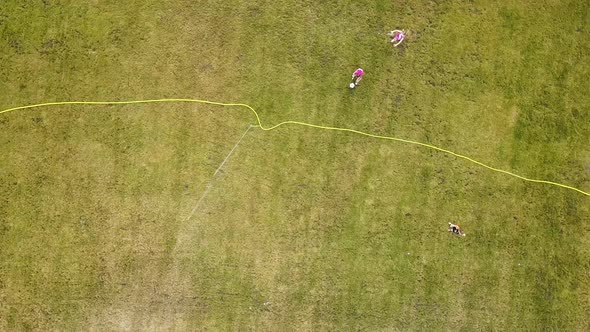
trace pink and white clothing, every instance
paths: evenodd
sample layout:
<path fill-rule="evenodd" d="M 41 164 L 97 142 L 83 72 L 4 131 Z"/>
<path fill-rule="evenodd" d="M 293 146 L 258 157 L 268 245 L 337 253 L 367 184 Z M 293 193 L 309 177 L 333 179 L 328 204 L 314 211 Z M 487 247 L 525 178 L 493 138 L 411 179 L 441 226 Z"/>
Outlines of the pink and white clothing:
<path fill-rule="evenodd" d="M 362 68 L 358 68 L 353 74 L 352 76 L 352 80 L 353 80 L 355 85 L 359 85 L 358 84 L 361 80 L 364 74 L 364 72 Z"/>
<path fill-rule="evenodd" d="M 401 41 L 405 38 L 405 34 L 402 32 L 396 32 L 394 36 L 392 42 Z"/>
<path fill-rule="evenodd" d="M 405 34 L 403 30 L 394 30 L 387 34 L 387 35 L 391 37 L 391 42 L 394 46 L 398 46 L 404 40 L 405 36 Z"/>
<path fill-rule="evenodd" d="M 354 77 L 358 77 L 362 78 L 362 77 L 364 74 L 364 72 L 362 68 L 358 68 L 353 74 L 353 79 Z"/>

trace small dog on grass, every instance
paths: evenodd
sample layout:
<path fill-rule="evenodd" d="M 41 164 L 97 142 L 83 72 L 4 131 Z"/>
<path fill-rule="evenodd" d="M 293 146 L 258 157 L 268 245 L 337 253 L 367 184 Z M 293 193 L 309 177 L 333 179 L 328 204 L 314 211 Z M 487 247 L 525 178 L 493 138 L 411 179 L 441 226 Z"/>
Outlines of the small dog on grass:
<path fill-rule="evenodd" d="M 449 223 L 449 226 L 448 231 L 453 233 L 457 235 L 466 236 L 466 235 L 461 229 L 459 226 L 451 223 Z"/>

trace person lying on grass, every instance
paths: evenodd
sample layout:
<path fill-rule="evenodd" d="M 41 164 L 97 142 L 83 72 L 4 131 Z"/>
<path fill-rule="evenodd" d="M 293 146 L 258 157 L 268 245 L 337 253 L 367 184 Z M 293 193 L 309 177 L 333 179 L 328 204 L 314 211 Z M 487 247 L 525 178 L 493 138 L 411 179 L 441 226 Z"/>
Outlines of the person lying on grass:
<path fill-rule="evenodd" d="M 402 30 L 394 30 L 386 34 L 392 38 L 391 43 L 396 47 L 401 44 L 401 43 L 405 37 L 405 32 Z"/>
<path fill-rule="evenodd" d="M 465 236 L 466 235 L 461 229 L 459 226 L 451 223 L 449 223 L 449 226 L 448 231 L 453 233 L 457 235 Z"/>

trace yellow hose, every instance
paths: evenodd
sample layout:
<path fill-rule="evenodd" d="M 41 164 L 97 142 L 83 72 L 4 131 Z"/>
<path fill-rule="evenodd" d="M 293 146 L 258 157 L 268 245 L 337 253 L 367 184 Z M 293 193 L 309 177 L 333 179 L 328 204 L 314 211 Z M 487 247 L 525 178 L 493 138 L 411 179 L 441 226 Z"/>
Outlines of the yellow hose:
<path fill-rule="evenodd" d="M 471 162 L 493 171 L 506 174 L 528 182 L 541 183 L 552 185 L 575 191 L 590 197 L 590 193 L 584 191 L 577 188 L 556 182 L 529 178 L 507 171 L 490 166 L 468 157 L 436 146 L 429 144 L 393 137 L 377 135 L 372 134 L 352 129 L 324 126 L 295 121 L 286 121 L 267 128 L 263 126 L 258 113 L 249 105 L 238 103 L 225 103 L 195 99 L 178 99 L 159 99 L 145 100 L 123 101 L 76 101 L 54 102 L 29 105 L 11 108 L 0 111 L 0 114 L 20 110 L 40 107 L 62 105 L 121 105 L 134 104 L 157 103 L 182 102 L 198 103 L 222 106 L 231 106 L 244 107 L 253 112 L 260 128 L 266 131 L 272 130 L 284 125 L 290 124 L 335 131 L 348 132 L 375 138 L 396 141 L 425 147 L 449 154 L 454 156 Z"/>

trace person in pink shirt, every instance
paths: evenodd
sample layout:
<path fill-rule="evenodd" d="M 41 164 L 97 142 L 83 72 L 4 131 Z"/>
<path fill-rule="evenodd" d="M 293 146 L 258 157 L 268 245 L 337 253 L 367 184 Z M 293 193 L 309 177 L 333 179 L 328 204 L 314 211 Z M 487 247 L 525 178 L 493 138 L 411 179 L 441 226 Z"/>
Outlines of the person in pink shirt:
<path fill-rule="evenodd" d="M 352 78 L 354 85 L 358 85 L 360 81 L 361 81 L 364 74 L 364 72 L 362 68 L 359 68 L 353 73 Z"/>
<path fill-rule="evenodd" d="M 405 37 L 405 32 L 402 30 L 394 30 L 387 34 L 387 35 L 391 37 L 392 38 L 391 42 L 396 48 L 402 42 Z"/>

